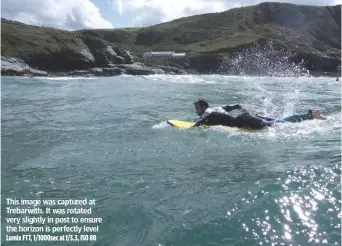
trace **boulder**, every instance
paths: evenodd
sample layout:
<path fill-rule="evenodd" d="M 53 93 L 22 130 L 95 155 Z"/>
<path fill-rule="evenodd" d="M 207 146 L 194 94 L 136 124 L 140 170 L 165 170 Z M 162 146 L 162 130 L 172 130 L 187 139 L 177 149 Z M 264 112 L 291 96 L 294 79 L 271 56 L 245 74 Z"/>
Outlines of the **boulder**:
<path fill-rule="evenodd" d="M 25 75 L 26 76 L 46 76 L 49 74 L 45 71 L 38 70 L 32 68 L 28 65 L 21 59 L 12 57 L 2 56 L 1 57 L 1 73 L 2 75 L 21 76 Z"/>

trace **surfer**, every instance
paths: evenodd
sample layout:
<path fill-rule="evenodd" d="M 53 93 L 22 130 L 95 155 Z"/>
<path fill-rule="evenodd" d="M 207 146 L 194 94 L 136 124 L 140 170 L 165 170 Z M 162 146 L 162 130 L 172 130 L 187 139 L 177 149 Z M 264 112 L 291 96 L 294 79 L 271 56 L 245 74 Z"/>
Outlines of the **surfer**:
<path fill-rule="evenodd" d="M 200 99 L 194 103 L 197 115 L 202 119 L 214 112 L 225 114 L 228 114 L 228 112 L 239 109 L 242 112 L 247 112 L 247 109 L 244 108 L 238 104 L 230 106 L 231 105 L 229 105 L 222 107 L 218 107 L 210 108 L 208 103 L 207 101 L 203 99 Z"/>
<path fill-rule="evenodd" d="M 200 99 L 194 103 L 197 115 L 199 116 L 198 120 L 194 126 L 209 125 L 218 125 L 234 127 L 242 128 L 257 129 L 261 129 L 265 127 L 270 126 L 269 127 L 277 123 L 281 123 L 292 122 L 292 123 L 315 119 L 326 120 L 326 119 L 319 110 L 310 110 L 305 114 L 298 114 L 287 117 L 283 119 L 276 119 L 268 117 L 258 116 L 260 115 L 255 116 L 250 114 L 247 110 L 239 105 L 228 106 L 215 108 L 211 109 L 208 104 L 206 100 Z M 235 117 L 227 113 L 235 109 L 240 109 L 243 113 Z"/>

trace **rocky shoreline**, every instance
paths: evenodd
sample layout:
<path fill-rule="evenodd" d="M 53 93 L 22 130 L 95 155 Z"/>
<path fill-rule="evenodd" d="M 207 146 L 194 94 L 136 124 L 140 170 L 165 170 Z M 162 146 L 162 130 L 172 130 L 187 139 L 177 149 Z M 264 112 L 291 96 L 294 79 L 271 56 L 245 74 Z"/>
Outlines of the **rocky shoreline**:
<path fill-rule="evenodd" d="M 35 77 L 103 77 L 107 77 L 123 75 L 150 75 L 157 74 L 180 75 L 185 75 L 189 74 L 193 75 L 197 75 L 202 74 L 197 71 L 190 69 L 184 69 L 168 66 L 156 65 L 152 66 L 148 66 L 142 63 L 124 64 L 113 65 L 105 67 L 96 67 L 88 69 L 82 70 L 76 70 L 64 72 L 49 72 L 35 69 L 26 64 L 22 59 L 11 57 L 1 56 L 1 76 L 12 76 Z M 336 73 L 326 72 L 319 73 L 311 72 L 309 76 L 318 77 L 324 76 L 327 77 L 341 77 L 341 74 L 337 72 Z M 304 76 L 308 76 L 307 74 L 301 74 Z"/>
<path fill-rule="evenodd" d="M 141 75 L 164 74 L 178 75 L 191 74 L 200 74 L 194 70 L 186 70 L 184 69 L 166 66 L 147 66 L 142 63 L 124 64 L 120 64 L 112 65 L 105 67 L 96 67 L 88 69 L 82 70 L 75 70 L 63 72 L 49 72 L 35 69 L 26 64 L 22 59 L 11 57 L 1 56 L 1 75 L 6 76 L 45 77 L 52 77 L 75 76 L 87 76 L 85 77 L 94 76 L 106 77 L 111 76 L 116 76 L 124 74 L 129 75 Z"/>

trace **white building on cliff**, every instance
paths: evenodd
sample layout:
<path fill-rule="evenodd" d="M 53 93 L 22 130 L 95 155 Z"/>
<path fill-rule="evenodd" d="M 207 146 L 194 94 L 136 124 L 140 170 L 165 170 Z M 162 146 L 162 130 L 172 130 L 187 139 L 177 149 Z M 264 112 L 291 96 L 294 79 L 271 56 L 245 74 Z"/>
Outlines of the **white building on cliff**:
<path fill-rule="evenodd" d="M 185 53 L 176 53 L 173 51 L 157 51 L 155 52 L 151 51 L 149 52 L 145 52 L 143 56 L 145 60 L 146 59 L 153 57 L 183 57 L 187 54 Z"/>

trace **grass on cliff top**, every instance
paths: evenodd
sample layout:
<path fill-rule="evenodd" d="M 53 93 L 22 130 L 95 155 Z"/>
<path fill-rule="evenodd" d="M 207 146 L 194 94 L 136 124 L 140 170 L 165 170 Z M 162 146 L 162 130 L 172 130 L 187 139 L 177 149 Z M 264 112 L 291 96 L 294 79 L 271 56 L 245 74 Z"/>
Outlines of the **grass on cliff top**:
<path fill-rule="evenodd" d="M 80 38 L 74 33 L 57 29 L 51 28 L 39 27 L 26 25 L 18 22 L 9 21 L 2 19 L 1 22 L 1 27 L 2 31 L 1 40 L 2 45 L 1 47 L 2 55 L 7 56 L 11 56 L 22 57 L 26 55 L 41 54 L 48 54 L 52 52 L 78 52 L 87 48 Z"/>
<path fill-rule="evenodd" d="M 118 29 L 87 29 L 76 31 L 75 32 L 75 33 L 87 36 L 92 36 L 117 44 L 123 45 L 128 44 L 130 48 L 134 44 L 137 33 L 143 28 L 120 28 Z"/>

